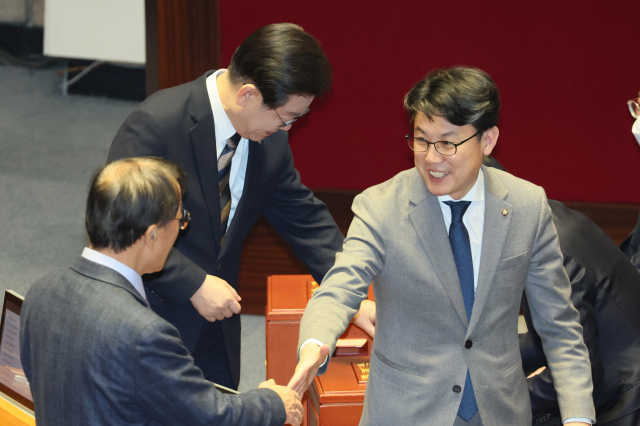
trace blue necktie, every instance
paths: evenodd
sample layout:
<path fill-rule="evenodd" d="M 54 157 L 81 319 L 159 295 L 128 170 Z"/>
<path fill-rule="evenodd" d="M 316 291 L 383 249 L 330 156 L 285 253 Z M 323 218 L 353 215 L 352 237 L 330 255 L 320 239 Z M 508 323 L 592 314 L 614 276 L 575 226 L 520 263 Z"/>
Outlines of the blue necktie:
<path fill-rule="evenodd" d="M 226 236 L 227 224 L 230 213 L 231 203 L 231 197 L 229 181 L 231 164 L 237 145 L 241 138 L 239 134 L 235 133 L 231 138 L 227 139 L 227 143 L 224 148 L 218 160 L 218 173 L 219 191 L 221 214 L 221 247 L 224 242 Z"/>
<path fill-rule="evenodd" d="M 474 285 L 473 263 L 468 232 L 462 221 L 463 216 L 471 202 L 467 201 L 454 202 L 452 201 L 446 201 L 445 203 L 450 207 L 452 215 L 451 225 L 449 231 L 449 238 L 460 282 L 461 289 L 468 320 L 470 320 L 475 296 Z M 457 415 L 467 422 L 477 413 L 478 409 L 472 385 L 469 371 L 467 370 L 464 390 Z"/>

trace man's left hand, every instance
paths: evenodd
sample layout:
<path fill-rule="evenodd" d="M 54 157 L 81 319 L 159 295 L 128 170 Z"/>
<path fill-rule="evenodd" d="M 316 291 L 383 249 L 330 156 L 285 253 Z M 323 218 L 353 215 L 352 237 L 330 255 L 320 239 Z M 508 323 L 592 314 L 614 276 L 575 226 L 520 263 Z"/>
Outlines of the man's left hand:
<path fill-rule="evenodd" d="M 375 326 L 376 306 L 375 302 L 368 300 L 363 300 L 360 306 L 360 309 L 353 318 L 352 321 L 360 328 L 373 338 L 375 333 Z"/>

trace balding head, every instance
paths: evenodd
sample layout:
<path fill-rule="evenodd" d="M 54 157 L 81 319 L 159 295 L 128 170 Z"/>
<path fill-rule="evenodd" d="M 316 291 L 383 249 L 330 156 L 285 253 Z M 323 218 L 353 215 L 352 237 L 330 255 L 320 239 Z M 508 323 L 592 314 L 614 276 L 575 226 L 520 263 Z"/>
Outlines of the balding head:
<path fill-rule="evenodd" d="M 92 247 L 96 249 L 110 249 L 117 253 L 122 251 L 133 245 L 151 225 L 163 226 L 176 217 L 181 201 L 181 195 L 186 191 L 186 179 L 184 174 L 176 164 L 160 158 L 150 157 L 139 157 L 119 160 L 107 165 L 97 172 L 91 183 L 87 202 L 85 224 Z"/>

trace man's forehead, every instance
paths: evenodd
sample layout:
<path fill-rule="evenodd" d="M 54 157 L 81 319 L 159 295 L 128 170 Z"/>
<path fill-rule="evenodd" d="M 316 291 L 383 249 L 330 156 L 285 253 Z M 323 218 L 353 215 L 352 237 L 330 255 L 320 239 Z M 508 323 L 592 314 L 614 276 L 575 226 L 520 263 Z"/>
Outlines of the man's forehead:
<path fill-rule="evenodd" d="M 456 128 L 454 129 L 448 129 L 442 130 L 436 135 L 440 136 L 447 136 L 456 135 L 460 132 L 460 127 L 456 126 Z M 415 126 L 414 130 L 425 134 L 429 132 L 431 130 L 427 129 L 423 129 L 419 126 Z"/>
<path fill-rule="evenodd" d="M 444 117 L 427 115 L 419 111 L 414 121 L 414 131 L 424 134 L 430 134 L 431 136 L 446 137 L 463 133 L 468 125 L 460 126 L 455 125 L 449 122 Z"/>

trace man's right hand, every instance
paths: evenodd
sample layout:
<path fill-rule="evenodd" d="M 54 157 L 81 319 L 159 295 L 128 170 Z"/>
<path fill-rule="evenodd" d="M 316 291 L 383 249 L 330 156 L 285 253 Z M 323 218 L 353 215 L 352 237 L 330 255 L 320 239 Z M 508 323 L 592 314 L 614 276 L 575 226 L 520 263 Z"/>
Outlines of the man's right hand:
<path fill-rule="evenodd" d="M 293 376 L 287 386 L 289 388 L 294 390 L 300 395 L 304 394 L 317 374 L 320 365 L 322 365 L 329 354 L 330 348 L 328 345 L 319 346 L 315 343 L 309 343 L 303 347 L 300 354 L 300 359 L 297 365 Z"/>
<path fill-rule="evenodd" d="M 234 314 L 239 314 L 241 310 L 240 302 L 241 298 L 237 293 L 234 288 L 225 281 L 215 276 L 207 275 L 202 285 L 190 299 L 197 311 L 201 315 L 208 321 L 212 322 L 230 317 Z"/>
<path fill-rule="evenodd" d="M 299 394 L 287 387 L 276 385 L 274 380 L 270 379 L 269 381 L 263 382 L 259 385 L 259 388 L 267 388 L 272 390 L 277 393 L 282 400 L 284 405 L 287 417 L 285 423 L 295 426 L 299 426 L 301 424 L 303 416 L 303 408 L 301 403 Z"/>

